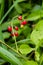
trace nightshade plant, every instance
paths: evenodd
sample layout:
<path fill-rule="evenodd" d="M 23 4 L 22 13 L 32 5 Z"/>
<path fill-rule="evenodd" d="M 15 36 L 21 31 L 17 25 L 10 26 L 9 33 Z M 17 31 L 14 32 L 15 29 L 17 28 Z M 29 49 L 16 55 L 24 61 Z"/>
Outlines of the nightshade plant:
<path fill-rule="evenodd" d="M 34 0 L 0 0 L 0 65 L 43 65 L 43 0 L 36 0 L 38 1 Z"/>

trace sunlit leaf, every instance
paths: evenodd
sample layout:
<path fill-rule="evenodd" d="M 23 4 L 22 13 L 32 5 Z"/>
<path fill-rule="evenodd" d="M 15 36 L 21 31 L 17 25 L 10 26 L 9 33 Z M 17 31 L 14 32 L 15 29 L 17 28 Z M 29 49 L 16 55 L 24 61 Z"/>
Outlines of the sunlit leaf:
<path fill-rule="evenodd" d="M 26 44 L 21 44 L 23 45 L 20 45 L 19 51 L 23 54 L 25 55 L 31 52 L 32 52 L 33 49 Z"/>
<path fill-rule="evenodd" d="M 31 39 L 33 42 L 35 44 L 39 46 L 43 44 L 43 20 L 40 20 L 36 25 L 35 29 L 33 30 L 31 35 Z"/>

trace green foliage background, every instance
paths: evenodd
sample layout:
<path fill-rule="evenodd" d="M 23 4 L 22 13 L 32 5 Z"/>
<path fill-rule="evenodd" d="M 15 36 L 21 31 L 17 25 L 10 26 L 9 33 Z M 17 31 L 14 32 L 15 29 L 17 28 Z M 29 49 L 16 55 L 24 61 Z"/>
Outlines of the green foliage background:
<path fill-rule="evenodd" d="M 43 0 L 0 0 L 0 65 L 43 65 Z M 15 41 L 13 37 L 10 36 L 11 32 L 10 34 L 7 30 L 8 26 L 10 26 L 13 22 L 13 26 L 16 26 L 16 24 L 19 28 L 18 32 L 19 34 L 20 35 L 16 38 L 16 42 L 18 46 L 18 51 L 19 49 L 18 53 L 17 51 L 15 47 L 17 47 L 15 45 Z M 28 24 L 21 29 L 20 26 L 20 22 L 22 21 L 19 21 L 17 17 L 21 15 L 24 21 L 25 20 L 26 20 Z"/>

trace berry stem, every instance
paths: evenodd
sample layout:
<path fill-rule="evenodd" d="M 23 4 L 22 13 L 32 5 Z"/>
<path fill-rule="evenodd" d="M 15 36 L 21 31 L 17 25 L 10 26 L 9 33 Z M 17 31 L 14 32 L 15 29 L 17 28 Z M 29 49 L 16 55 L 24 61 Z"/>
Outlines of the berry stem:
<path fill-rule="evenodd" d="M 17 52 L 18 52 L 18 46 L 16 41 L 16 37 L 14 36 L 15 43 Z"/>
<path fill-rule="evenodd" d="M 14 39 L 16 47 L 17 52 L 18 52 L 18 48 L 16 40 L 16 36 L 14 35 L 13 39 Z M 12 29 L 12 33 L 14 33 L 13 24 L 13 22 L 11 22 Z"/>

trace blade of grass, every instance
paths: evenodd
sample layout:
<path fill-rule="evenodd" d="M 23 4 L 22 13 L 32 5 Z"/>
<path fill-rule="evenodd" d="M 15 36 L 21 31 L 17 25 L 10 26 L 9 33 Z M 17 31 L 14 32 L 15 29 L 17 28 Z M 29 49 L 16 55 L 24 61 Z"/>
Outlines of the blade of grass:
<path fill-rule="evenodd" d="M 6 13 L 2 18 L 0 22 L 0 25 L 6 17 L 14 7 L 19 1 L 15 1 L 14 3 L 9 9 Z"/>
<path fill-rule="evenodd" d="M 16 53 L 22 58 L 27 61 L 28 59 L 24 56 L 11 47 L 5 43 L 0 40 L 1 43 L 3 44 Z"/>
<path fill-rule="evenodd" d="M 13 64 L 14 65 L 15 65 L 16 62 L 18 65 L 23 65 L 20 60 L 11 53 L 3 48 L 1 46 L 0 49 L 0 57 L 1 57 L 7 61 Z"/>

